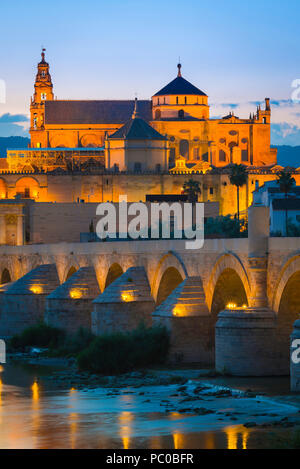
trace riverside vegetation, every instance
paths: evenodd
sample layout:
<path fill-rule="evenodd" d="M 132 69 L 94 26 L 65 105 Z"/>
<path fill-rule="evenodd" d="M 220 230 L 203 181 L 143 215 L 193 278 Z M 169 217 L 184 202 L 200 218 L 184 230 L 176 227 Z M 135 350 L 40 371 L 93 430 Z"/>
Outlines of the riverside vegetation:
<path fill-rule="evenodd" d="M 79 370 L 106 375 L 125 373 L 133 370 L 164 363 L 168 354 L 169 344 L 169 334 L 165 328 L 158 326 L 147 328 L 142 324 L 135 330 L 125 333 L 112 333 L 95 337 L 89 330 L 80 328 L 74 336 L 67 335 L 63 330 L 42 323 L 25 329 L 21 334 L 13 336 L 9 342 L 9 352 L 22 352 L 31 347 L 44 348 L 43 355 L 50 357 L 75 357 Z"/>

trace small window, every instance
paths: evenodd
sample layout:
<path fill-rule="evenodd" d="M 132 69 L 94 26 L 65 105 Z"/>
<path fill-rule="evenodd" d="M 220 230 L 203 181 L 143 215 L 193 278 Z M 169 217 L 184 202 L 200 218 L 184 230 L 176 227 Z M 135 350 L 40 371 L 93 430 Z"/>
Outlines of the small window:
<path fill-rule="evenodd" d="M 181 119 L 185 118 L 184 117 L 184 110 L 179 110 L 178 113 L 178 117 Z"/>
<path fill-rule="evenodd" d="M 160 103 L 159 97 L 157 100 L 157 105 L 161 104 Z"/>
<path fill-rule="evenodd" d="M 187 98 L 186 96 L 184 100 L 185 104 L 187 104 Z"/>
<path fill-rule="evenodd" d="M 41 99 L 42 101 L 46 100 L 47 96 L 47 94 L 45 93 L 41 93 Z"/>
<path fill-rule="evenodd" d="M 210 187 L 209 191 L 210 195 L 213 195 L 214 193 L 214 188 L 212 187 Z"/>
<path fill-rule="evenodd" d="M 176 104 L 180 103 L 179 102 L 179 98 L 177 96 L 176 98 Z"/>
<path fill-rule="evenodd" d="M 267 122 L 266 117 L 263 117 L 263 124 L 266 124 Z"/>

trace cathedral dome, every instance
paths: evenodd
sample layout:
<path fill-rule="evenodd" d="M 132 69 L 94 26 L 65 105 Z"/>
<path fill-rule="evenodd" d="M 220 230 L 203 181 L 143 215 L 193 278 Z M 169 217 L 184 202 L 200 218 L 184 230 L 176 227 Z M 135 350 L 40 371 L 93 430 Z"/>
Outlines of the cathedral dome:
<path fill-rule="evenodd" d="M 131 119 L 128 121 L 120 128 L 114 133 L 107 138 L 112 139 L 138 140 L 166 140 L 166 138 L 158 132 L 150 125 L 146 121 L 140 117 L 137 108 L 137 100 L 135 100 L 135 107 L 134 112 Z"/>
<path fill-rule="evenodd" d="M 207 96 L 205 93 L 185 79 L 181 75 L 181 64 L 178 64 L 178 73 L 177 77 L 159 91 L 153 96 L 179 95 L 190 95 Z"/>

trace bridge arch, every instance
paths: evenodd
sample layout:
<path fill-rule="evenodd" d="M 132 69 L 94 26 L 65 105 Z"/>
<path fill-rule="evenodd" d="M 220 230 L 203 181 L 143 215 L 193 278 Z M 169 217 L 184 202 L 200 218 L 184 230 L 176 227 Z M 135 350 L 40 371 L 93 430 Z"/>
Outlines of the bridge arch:
<path fill-rule="evenodd" d="M 73 265 L 71 266 L 66 268 L 65 272 L 64 281 L 67 281 L 73 274 L 77 272 L 78 268 Z"/>
<path fill-rule="evenodd" d="M 293 325 L 296 320 L 299 319 L 300 303 L 300 297 L 299 293 L 300 283 L 300 253 L 287 260 L 281 272 L 277 288 L 274 295 L 273 306 L 274 311 L 277 313 L 277 329 L 278 343 L 277 347 L 281 350 L 283 354 L 286 358 L 288 364 L 289 357 L 290 335 L 293 329 Z"/>
<path fill-rule="evenodd" d="M 240 306 L 244 304 L 248 304 L 248 298 L 250 298 L 250 291 L 251 291 L 249 279 L 246 270 L 238 256 L 232 253 L 227 253 L 220 256 L 215 264 L 210 277 L 206 293 L 206 298 L 209 309 L 213 314 L 220 306 L 222 310 L 227 304 L 233 302 Z M 220 295 L 218 300 L 215 295 Z"/>
<path fill-rule="evenodd" d="M 272 309 L 277 313 L 279 313 L 280 304 L 284 290 L 288 282 L 293 275 L 300 271 L 300 252 L 294 255 L 286 261 L 281 271 L 279 276 L 279 280 L 275 289 L 275 290 L 272 302 Z"/>
<path fill-rule="evenodd" d="M 106 288 L 112 283 L 119 277 L 124 273 L 122 268 L 119 263 L 115 262 L 109 267 L 109 268 L 107 272 L 105 280 L 105 284 L 104 289 Z"/>
<path fill-rule="evenodd" d="M 0 280 L 1 285 L 3 284 L 10 283 L 12 281 L 10 272 L 8 268 L 4 268 L 2 271 L 1 276 L 1 282 Z"/>
<path fill-rule="evenodd" d="M 154 277 L 152 282 L 151 289 L 152 295 L 157 304 L 159 304 L 165 300 L 169 295 L 188 275 L 187 270 L 182 260 L 178 254 L 174 252 L 170 252 L 161 258 L 155 271 Z"/>

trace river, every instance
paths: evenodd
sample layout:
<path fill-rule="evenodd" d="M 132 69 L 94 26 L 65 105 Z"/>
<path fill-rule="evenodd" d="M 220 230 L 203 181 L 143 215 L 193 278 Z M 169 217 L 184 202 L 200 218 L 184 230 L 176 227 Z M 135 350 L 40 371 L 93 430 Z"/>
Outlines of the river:
<path fill-rule="evenodd" d="M 28 367 L 7 364 L 0 367 L 0 448 L 14 449 L 19 448 L 90 448 L 129 449 L 140 448 L 163 449 L 215 449 L 219 448 L 242 449 L 262 447 L 266 445 L 266 430 L 245 428 L 240 421 L 232 422 L 230 418 L 217 418 L 216 414 L 204 416 L 185 414 L 165 409 L 163 403 L 177 387 L 165 386 L 145 387 L 137 389 L 123 389 L 116 395 L 105 388 L 77 390 L 73 388 L 65 389 L 56 389 L 40 380 L 43 371 Z M 276 411 L 276 415 L 283 416 L 294 411 L 288 406 L 277 406 L 270 403 L 243 403 L 236 399 L 237 405 L 245 408 L 249 405 L 261 405 L 260 409 L 270 413 Z M 232 402 L 206 398 L 210 406 L 218 405 L 217 410 L 232 410 Z M 258 410 L 249 407 L 250 414 Z"/>

